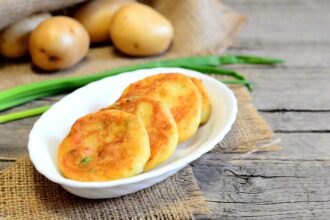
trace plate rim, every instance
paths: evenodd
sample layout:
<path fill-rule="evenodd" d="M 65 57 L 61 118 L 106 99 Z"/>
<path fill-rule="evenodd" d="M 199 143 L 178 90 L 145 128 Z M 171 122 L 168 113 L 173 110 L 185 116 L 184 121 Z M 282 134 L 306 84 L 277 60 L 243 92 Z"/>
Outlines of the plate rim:
<path fill-rule="evenodd" d="M 63 97 L 58 101 L 46 112 L 37 120 L 30 131 L 28 145 L 29 157 L 37 171 L 51 181 L 64 186 L 76 188 L 97 188 L 112 187 L 136 183 L 163 175 L 176 169 L 182 168 L 191 162 L 197 159 L 214 148 L 217 143 L 219 143 L 230 130 L 236 119 L 238 109 L 237 100 L 233 92 L 223 83 L 205 74 L 203 74 L 197 71 L 181 68 L 150 68 L 148 69 L 141 69 L 122 73 L 118 75 L 104 78 L 93 82 L 79 88 Z M 40 164 L 38 162 L 37 155 L 34 156 L 32 148 L 34 136 L 40 122 L 47 116 L 52 113 L 51 109 L 53 109 L 63 100 L 68 98 L 82 90 L 94 86 L 102 81 L 115 78 L 116 77 L 122 77 L 128 74 L 132 74 L 138 72 L 146 71 L 147 70 L 162 70 L 168 70 L 170 73 L 174 71 L 188 76 L 197 75 L 197 77 L 206 78 L 218 84 L 225 92 L 231 103 L 232 110 L 228 119 L 220 135 L 213 139 L 202 143 L 200 147 L 187 156 L 174 161 L 156 170 L 153 170 L 130 177 L 116 180 L 97 182 L 84 182 L 68 179 L 64 177 L 61 179 L 54 178 L 42 169 Z M 144 77 L 147 77 L 158 73 L 150 73 Z M 178 72 L 183 69 L 183 72 Z M 190 72 L 193 75 L 189 75 Z"/>

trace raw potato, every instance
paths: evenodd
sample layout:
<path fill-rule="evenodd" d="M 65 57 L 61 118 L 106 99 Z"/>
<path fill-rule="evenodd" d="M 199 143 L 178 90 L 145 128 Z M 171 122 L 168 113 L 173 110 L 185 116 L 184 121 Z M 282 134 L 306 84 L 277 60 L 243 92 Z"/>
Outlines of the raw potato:
<path fill-rule="evenodd" d="M 88 32 L 93 43 L 110 41 L 109 29 L 113 16 L 118 9 L 127 3 L 134 2 L 133 0 L 97 0 L 95 1 L 91 1 L 84 4 L 77 9 L 73 16 L 76 19 L 85 27 Z"/>
<path fill-rule="evenodd" d="M 126 5 L 119 9 L 114 16 L 110 28 L 110 34 L 113 42 L 118 49 L 124 53 L 135 56 L 147 56 L 159 54 L 165 51 L 169 46 L 173 38 L 174 32 L 172 24 L 162 15 L 150 7 L 139 3 L 133 3 Z"/>
<path fill-rule="evenodd" d="M 56 16 L 46 20 L 39 25 L 31 34 L 29 42 L 29 47 L 33 63 L 40 68 L 49 71 L 57 70 L 69 68 L 81 60 L 87 53 L 89 49 L 89 44 L 90 42 L 88 33 L 80 23 L 71 18 L 63 16 Z"/>
<path fill-rule="evenodd" d="M 0 34 L 0 51 L 3 56 L 10 58 L 16 58 L 23 57 L 29 54 L 28 45 L 29 36 L 32 30 L 33 30 L 43 21 L 52 16 L 48 13 L 42 13 L 40 14 L 35 14 L 21 20 L 9 26 L 3 30 Z"/>

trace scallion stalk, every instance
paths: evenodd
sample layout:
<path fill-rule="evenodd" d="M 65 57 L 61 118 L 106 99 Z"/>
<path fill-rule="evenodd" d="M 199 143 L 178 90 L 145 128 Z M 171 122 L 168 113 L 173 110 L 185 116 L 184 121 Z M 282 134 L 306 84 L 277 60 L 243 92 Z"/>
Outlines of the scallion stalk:
<path fill-rule="evenodd" d="M 185 65 L 184 68 L 191 69 L 204 73 L 208 74 L 212 74 L 221 75 L 230 76 L 239 80 L 247 80 L 244 76 L 237 72 L 232 70 L 221 68 L 210 67 L 198 66 Z M 252 92 L 252 87 L 249 81 L 247 84 L 244 84 L 250 92 L 251 90 Z"/>
<path fill-rule="evenodd" d="M 245 80 L 245 78 L 240 74 L 231 70 L 221 69 L 218 66 L 230 64 L 275 64 L 283 62 L 282 60 L 262 57 L 236 55 L 229 55 L 225 56 L 203 56 L 182 58 L 169 60 L 150 62 L 127 67 L 124 67 L 96 74 L 76 77 L 70 77 L 62 79 L 54 79 L 20 86 L 0 92 L 0 111 L 43 97 L 70 91 L 102 78 L 116 75 L 121 73 L 145 68 L 166 67 L 180 67 L 200 71 L 204 73 L 211 73 L 231 76 L 239 80 Z M 246 84 L 247 88 L 251 90 L 250 84 Z"/>
<path fill-rule="evenodd" d="M 2 123 L 6 123 L 11 121 L 18 120 L 29 117 L 40 115 L 47 111 L 51 106 L 52 105 L 45 105 L 47 106 L 43 106 L 26 110 L 12 113 L 5 114 L 0 116 L 0 124 Z M 251 85 L 251 83 L 247 80 L 219 80 L 226 84 L 236 84 L 247 85 Z"/>
<path fill-rule="evenodd" d="M 43 106 L 26 110 L 12 113 L 7 114 L 3 115 L 0 116 L 0 124 L 8 122 L 25 118 L 35 116 L 40 115 L 46 111 L 52 106 L 48 105 L 45 105 L 47 106 Z"/>

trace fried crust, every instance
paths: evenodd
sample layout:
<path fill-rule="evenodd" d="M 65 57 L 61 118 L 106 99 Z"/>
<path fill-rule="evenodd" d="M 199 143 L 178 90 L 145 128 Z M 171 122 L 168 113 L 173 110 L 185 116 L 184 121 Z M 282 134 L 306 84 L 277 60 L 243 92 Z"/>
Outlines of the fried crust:
<path fill-rule="evenodd" d="M 125 98 L 120 100 L 114 104 L 108 107 L 107 109 L 115 109 L 131 113 L 141 118 L 147 130 L 150 144 L 151 152 L 149 160 L 145 166 L 143 171 L 147 171 L 157 166 L 162 163 L 170 157 L 174 152 L 178 143 L 178 136 L 177 127 L 175 121 L 168 108 L 164 104 L 149 97 L 136 97 Z"/>
<path fill-rule="evenodd" d="M 128 86 L 124 91 L 121 98 L 127 98 L 133 96 L 147 96 L 163 103 L 168 107 L 176 122 L 179 136 L 179 142 L 186 140 L 195 134 L 200 123 L 201 115 L 202 100 L 201 95 L 196 87 L 189 77 L 178 73 L 170 73 L 166 74 L 159 74 L 151 76 L 136 82 Z"/>
<path fill-rule="evenodd" d="M 141 173 L 150 156 L 150 148 L 148 135 L 142 120 L 134 115 L 129 113 L 116 110 L 106 110 L 89 114 L 79 119 L 74 123 L 68 136 L 61 143 L 58 150 L 58 165 L 61 172 L 67 178 L 80 181 L 106 181 L 129 177 Z"/>
<path fill-rule="evenodd" d="M 208 120 L 210 117 L 212 109 L 211 104 L 208 93 L 201 80 L 197 78 L 191 77 L 192 82 L 193 82 L 199 91 L 201 95 L 202 99 L 202 105 L 201 120 L 200 124 L 205 124 Z"/>

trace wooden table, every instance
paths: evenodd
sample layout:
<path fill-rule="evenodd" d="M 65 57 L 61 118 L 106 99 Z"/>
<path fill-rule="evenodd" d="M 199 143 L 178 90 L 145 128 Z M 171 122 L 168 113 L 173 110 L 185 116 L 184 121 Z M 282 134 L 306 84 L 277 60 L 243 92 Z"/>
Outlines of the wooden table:
<path fill-rule="evenodd" d="M 245 73 L 256 85 L 253 95 L 254 103 L 273 128 L 277 136 L 282 139 L 281 145 L 285 147 L 281 152 L 251 154 L 245 156 L 234 154 L 207 154 L 191 165 L 200 187 L 203 192 L 214 219 L 231 219 L 238 217 L 267 219 L 272 218 L 279 218 L 300 217 L 320 219 L 330 217 L 330 147 L 330 71 L 330 4 L 328 0 L 225 0 L 224 2 L 236 9 L 248 15 L 249 22 L 243 29 L 234 46 L 228 53 L 279 57 L 288 60 L 285 64 L 275 68 L 265 67 L 235 67 L 240 71 Z M 27 151 L 26 146 L 28 133 L 36 117 L 0 126 L 0 155 L 5 155 L 14 158 Z M 1 159 L 0 164 L 1 170 L 15 160 Z M 44 99 L 19 108 L 48 103 L 50 99 Z M 197 218 L 205 219 L 205 215 Z"/>

